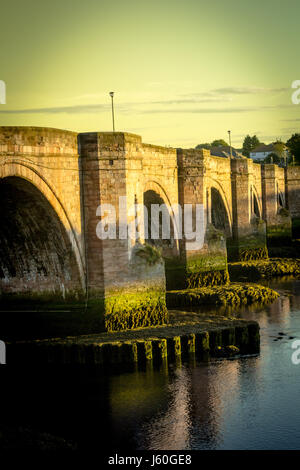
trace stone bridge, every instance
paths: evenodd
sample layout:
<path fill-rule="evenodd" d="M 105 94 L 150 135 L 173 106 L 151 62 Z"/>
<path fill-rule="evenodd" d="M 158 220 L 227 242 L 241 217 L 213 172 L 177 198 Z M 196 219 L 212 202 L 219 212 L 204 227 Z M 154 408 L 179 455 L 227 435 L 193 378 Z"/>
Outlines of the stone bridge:
<path fill-rule="evenodd" d="M 2 298 L 60 298 L 80 301 L 87 305 L 96 304 L 98 309 L 105 313 L 106 328 L 110 330 L 164 322 L 165 316 L 165 283 L 168 289 L 227 282 L 227 254 L 230 259 L 244 259 L 267 256 L 267 244 L 282 243 L 291 237 L 291 214 L 296 226 L 300 219 L 300 167 L 284 169 L 272 164 L 260 165 L 247 158 L 231 159 L 211 156 L 209 150 L 177 149 L 145 144 L 140 136 L 127 133 L 78 133 L 48 128 L 18 127 L 0 127 L 0 188 L 1 194 L 0 273 Z M 178 237 L 178 214 L 184 204 L 200 204 L 203 208 L 205 231 L 204 244 L 196 249 L 186 236 Z M 146 220 L 142 205 L 148 209 L 148 229 L 151 224 L 151 205 L 164 203 L 171 217 L 170 239 L 150 240 L 145 233 Z M 99 206 L 111 203 L 117 212 L 116 239 L 100 239 L 97 229 L 100 219 Z M 137 215 L 139 235 L 137 239 L 127 238 L 122 231 Z M 192 221 L 195 230 L 197 219 L 194 209 Z M 164 262 L 160 258 L 156 245 L 161 249 Z"/>

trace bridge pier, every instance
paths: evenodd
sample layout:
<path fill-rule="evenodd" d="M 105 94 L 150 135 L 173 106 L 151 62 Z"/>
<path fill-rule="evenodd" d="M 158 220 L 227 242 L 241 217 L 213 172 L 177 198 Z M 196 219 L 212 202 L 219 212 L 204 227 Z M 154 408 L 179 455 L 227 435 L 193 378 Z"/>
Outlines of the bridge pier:
<path fill-rule="evenodd" d="M 285 181 L 285 170 L 274 164 L 264 164 L 262 167 L 262 180 L 263 202 L 263 216 L 266 223 L 267 242 L 269 246 L 280 246 L 288 244 L 291 242 L 292 230 L 292 223 L 289 211 L 286 206 Z"/>
<path fill-rule="evenodd" d="M 182 149 L 178 149 L 179 185 L 179 201 L 182 207 L 186 204 L 201 205 L 203 212 L 203 222 L 202 226 L 203 234 L 203 242 L 201 247 L 197 248 L 195 241 L 184 238 L 180 246 L 181 250 L 181 260 L 183 264 L 182 268 L 185 274 L 185 285 L 180 287 L 196 287 L 219 284 L 224 284 L 228 282 L 229 278 L 227 267 L 227 260 L 226 239 L 225 234 L 214 227 L 211 222 L 211 198 L 210 189 L 207 193 L 205 186 L 205 158 L 209 157 L 210 153 L 206 150 Z M 195 212 L 193 215 L 193 230 L 197 229 L 196 228 Z"/>
<path fill-rule="evenodd" d="M 130 328 L 143 327 L 167 323 L 167 311 L 165 301 L 165 275 L 163 259 L 153 259 L 157 253 L 154 248 L 145 249 L 142 229 L 141 237 L 136 239 L 128 238 L 127 227 L 135 215 L 135 204 L 143 204 L 143 189 L 141 183 L 143 176 L 142 154 L 135 149 L 141 144 L 140 136 L 123 133 L 88 133 L 79 135 L 80 158 L 82 169 L 82 192 L 84 220 L 84 234 L 86 250 L 87 280 L 90 302 L 98 302 L 104 321 L 104 328 L 109 331 Z M 100 204 L 105 212 L 109 205 L 115 211 L 116 221 L 107 218 L 106 224 L 107 239 L 99 239 Z M 123 211 L 120 205 L 120 197 L 124 204 Z"/>
<path fill-rule="evenodd" d="M 252 188 L 256 178 L 255 172 L 256 168 L 251 160 L 246 158 L 231 159 L 232 198 L 233 212 L 233 237 L 229 244 L 229 258 L 234 261 L 256 259 L 264 258 L 268 256 L 266 241 L 266 225 L 259 215 L 254 212 L 254 205 L 252 200 L 253 196 L 253 192 Z"/>

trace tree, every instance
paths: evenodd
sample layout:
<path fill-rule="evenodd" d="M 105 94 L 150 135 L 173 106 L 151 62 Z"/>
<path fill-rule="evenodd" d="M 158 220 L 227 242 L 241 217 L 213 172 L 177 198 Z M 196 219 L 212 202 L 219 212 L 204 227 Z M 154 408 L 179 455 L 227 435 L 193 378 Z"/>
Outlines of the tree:
<path fill-rule="evenodd" d="M 272 152 L 266 156 L 264 160 L 264 163 L 272 163 L 276 164 L 280 163 L 281 159 L 278 154 L 279 153 Z"/>
<path fill-rule="evenodd" d="M 243 154 L 247 156 L 248 157 L 250 156 L 250 152 L 256 148 L 260 143 L 260 142 L 256 135 L 253 136 L 247 135 L 244 140 L 243 145 Z"/>
<path fill-rule="evenodd" d="M 218 139 L 214 140 L 211 144 L 211 147 L 221 147 L 223 146 L 228 147 L 228 143 L 222 139 Z"/>
<path fill-rule="evenodd" d="M 202 148 L 206 149 L 210 149 L 211 148 L 211 144 L 207 143 L 202 143 L 204 144 L 199 144 L 194 148 L 197 149 L 204 149 Z"/>
<path fill-rule="evenodd" d="M 286 143 L 286 145 L 289 149 L 292 154 L 295 158 L 296 163 L 299 164 L 300 164 L 300 133 L 296 133 L 291 136 L 291 137 Z"/>
<path fill-rule="evenodd" d="M 252 149 L 254 149 L 261 143 L 256 135 L 255 134 L 252 138 Z"/>
<path fill-rule="evenodd" d="M 277 140 L 277 141 L 273 143 L 274 151 L 278 156 L 280 161 L 284 160 L 285 154 L 285 145 L 281 140 Z M 276 163 L 275 161 L 274 163 Z"/>

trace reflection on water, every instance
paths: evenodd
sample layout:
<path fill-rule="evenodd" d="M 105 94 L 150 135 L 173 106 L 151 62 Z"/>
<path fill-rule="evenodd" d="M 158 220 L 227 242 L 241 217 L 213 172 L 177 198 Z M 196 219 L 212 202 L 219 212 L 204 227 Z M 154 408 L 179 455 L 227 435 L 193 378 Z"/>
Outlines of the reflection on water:
<path fill-rule="evenodd" d="M 272 287 L 281 291 L 281 297 L 271 305 L 263 308 L 245 308 L 239 312 L 243 318 L 258 320 L 261 326 L 261 355 L 227 360 L 213 360 L 207 363 L 195 363 L 194 359 L 187 363 L 170 366 L 163 364 L 159 370 L 149 366 L 143 371 L 132 370 L 104 375 L 100 370 L 70 369 L 41 371 L 38 376 L 34 373 L 28 379 L 28 371 L 15 376 L 13 388 L 11 377 L 8 381 L 5 416 L 8 420 L 73 440 L 80 447 L 89 447 L 103 449 L 114 448 L 159 449 L 300 449 L 300 407 L 299 390 L 300 367 L 292 364 L 291 359 L 293 339 L 300 339 L 300 281 L 292 280 L 272 281 Z"/>

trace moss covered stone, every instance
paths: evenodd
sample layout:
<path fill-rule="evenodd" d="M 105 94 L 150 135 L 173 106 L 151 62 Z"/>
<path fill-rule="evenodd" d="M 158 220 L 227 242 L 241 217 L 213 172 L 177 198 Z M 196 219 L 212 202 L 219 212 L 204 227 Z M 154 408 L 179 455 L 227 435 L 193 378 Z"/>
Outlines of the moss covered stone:
<path fill-rule="evenodd" d="M 183 322 L 186 316 L 182 315 L 182 322 L 177 322 L 170 326 L 125 331 L 110 333 L 105 333 L 63 338 L 53 338 L 49 340 L 37 340 L 28 342 L 12 343 L 7 344 L 7 351 L 11 364 L 29 363 L 74 364 L 99 365 L 109 370 L 113 367 L 126 364 L 132 366 L 153 367 L 154 363 L 166 366 L 166 360 L 178 363 L 182 355 L 192 360 L 197 356 L 202 359 L 215 355 L 219 348 L 235 346 L 243 353 L 255 353 L 259 351 L 259 326 L 257 322 L 233 319 L 215 318 L 215 320 L 198 318 L 197 322 Z"/>
<path fill-rule="evenodd" d="M 280 207 L 276 215 L 271 218 L 267 223 L 267 238 L 268 246 L 277 246 L 284 245 L 290 243 L 292 236 L 292 220 L 289 212 L 286 208 Z"/>
<path fill-rule="evenodd" d="M 117 331 L 142 327 L 146 327 L 166 324 L 168 321 L 168 312 L 166 307 L 165 294 L 162 290 L 149 289 L 141 292 L 126 292 L 122 291 L 113 293 L 105 299 L 105 326 L 107 331 Z"/>
<path fill-rule="evenodd" d="M 172 360 L 175 359 L 176 356 L 181 356 L 181 337 L 179 336 L 175 336 L 167 339 L 168 357 L 172 359 Z"/>
<path fill-rule="evenodd" d="M 231 261 L 240 261 L 253 259 L 263 259 L 268 258 L 268 253 L 266 241 L 266 226 L 265 222 L 258 218 L 254 217 L 251 222 L 252 229 L 252 233 L 246 236 L 239 236 L 238 239 L 234 238 L 228 240 L 227 244 L 228 252 L 228 259 Z"/>
<path fill-rule="evenodd" d="M 202 252 L 190 257 L 187 262 L 186 273 L 186 284 L 187 288 L 192 288 L 203 287 L 211 285 L 226 285 L 229 281 L 229 277 L 227 267 L 227 255 L 226 250 L 223 251 L 210 249 L 210 252 Z"/>
<path fill-rule="evenodd" d="M 218 271 L 200 272 L 192 273 L 188 274 L 187 279 L 187 287 L 192 289 L 194 288 L 210 286 L 225 285 L 229 283 L 229 274 L 226 266 L 226 269 Z"/>
<path fill-rule="evenodd" d="M 244 261 L 251 260 L 259 260 L 268 258 L 268 252 L 267 247 L 259 247 L 261 248 L 257 248 L 241 249 L 239 257 L 241 261 L 246 260 Z"/>
<path fill-rule="evenodd" d="M 261 260 L 253 260 L 245 262 L 235 263 L 229 263 L 229 271 L 231 280 L 236 281 L 249 280 L 256 281 L 264 278 L 269 279 L 276 276 L 295 275 L 300 275 L 300 259 L 280 258 L 271 258 L 273 259 Z"/>
<path fill-rule="evenodd" d="M 240 354 L 240 350 L 237 346 L 233 345 L 229 345 L 225 346 L 218 346 L 216 350 L 215 351 L 215 356 L 224 358 L 225 357 L 231 357 Z"/>
<path fill-rule="evenodd" d="M 195 347 L 196 341 L 194 332 L 190 334 L 182 337 L 181 343 L 181 347 L 182 351 L 183 352 L 187 354 L 191 354 L 195 353 Z"/>
<path fill-rule="evenodd" d="M 279 295 L 277 292 L 267 287 L 255 284 L 249 284 L 231 283 L 231 284 L 224 286 L 207 287 L 195 289 L 188 289 L 180 291 L 171 291 L 167 293 L 167 303 L 168 307 L 178 307 L 195 306 L 203 304 L 219 305 L 238 306 L 242 304 L 265 303 L 274 301 Z"/>
<path fill-rule="evenodd" d="M 209 332 L 207 331 L 203 331 L 205 332 L 196 333 L 196 351 L 200 356 L 204 353 L 206 353 L 210 351 Z"/>

